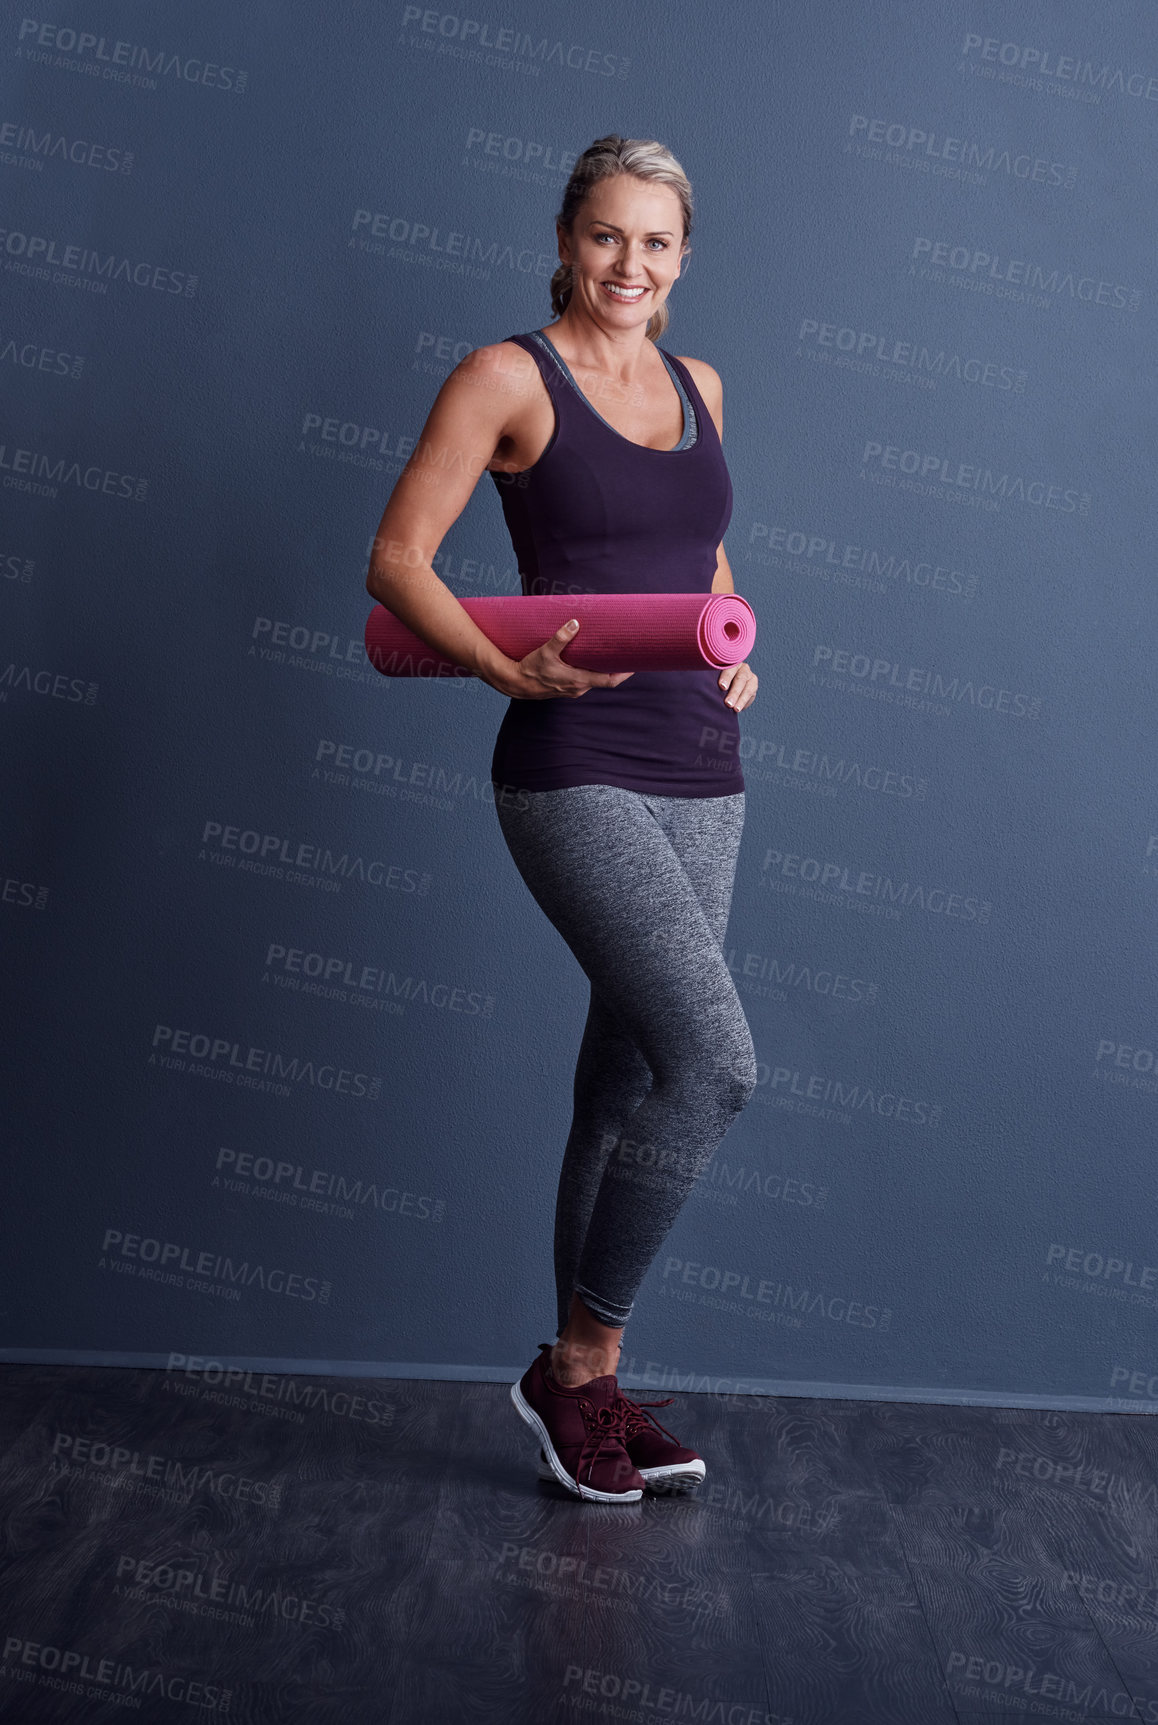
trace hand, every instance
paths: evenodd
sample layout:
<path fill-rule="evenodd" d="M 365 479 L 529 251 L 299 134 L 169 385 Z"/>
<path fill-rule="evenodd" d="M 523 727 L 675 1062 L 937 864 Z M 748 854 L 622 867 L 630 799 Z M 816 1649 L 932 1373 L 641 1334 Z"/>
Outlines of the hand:
<path fill-rule="evenodd" d="M 725 692 L 725 704 L 737 711 L 741 711 L 752 703 L 758 690 L 758 679 L 746 661 L 738 665 L 722 668 L 718 680 L 719 685 Z"/>
<path fill-rule="evenodd" d="M 573 629 L 565 623 L 551 638 L 515 664 L 504 692 L 515 698 L 542 699 L 564 696 L 574 698 L 584 695 L 590 687 L 617 687 L 635 672 L 602 673 L 572 665 L 560 657 L 563 650 L 578 636 L 581 625 Z"/>

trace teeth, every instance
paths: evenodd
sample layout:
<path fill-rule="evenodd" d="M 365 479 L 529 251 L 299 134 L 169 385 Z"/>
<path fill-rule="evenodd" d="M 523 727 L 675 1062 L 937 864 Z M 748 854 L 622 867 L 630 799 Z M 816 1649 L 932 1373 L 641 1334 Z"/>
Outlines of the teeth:
<path fill-rule="evenodd" d="M 609 283 L 604 283 L 603 285 L 619 297 L 628 298 L 636 298 L 641 297 L 644 290 L 642 287 L 635 289 L 626 290 Z"/>

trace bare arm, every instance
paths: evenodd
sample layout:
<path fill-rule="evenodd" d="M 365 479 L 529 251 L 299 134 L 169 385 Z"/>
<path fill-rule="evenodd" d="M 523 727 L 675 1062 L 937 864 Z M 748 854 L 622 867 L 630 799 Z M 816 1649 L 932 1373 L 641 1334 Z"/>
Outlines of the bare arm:
<path fill-rule="evenodd" d="M 722 443 L 723 393 L 722 382 L 714 368 L 702 361 L 680 356 L 692 374 L 697 388 L 709 410 Z M 744 661 L 741 665 L 722 669 L 718 681 L 725 694 L 726 704 L 740 711 L 753 702 L 758 686 L 758 677 Z M 712 593 L 730 593 L 735 591 L 732 573 L 722 541 L 717 551 L 717 565 L 711 587 Z"/>
<path fill-rule="evenodd" d="M 722 541 L 717 553 L 717 567 L 711 587 L 712 593 L 735 593 L 735 588 L 731 570 Z"/>
<path fill-rule="evenodd" d="M 531 385 L 534 362 L 498 343 L 468 353 L 442 385 L 419 439 L 390 496 L 376 534 L 366 584 L 367 591 L 441 655 L 464 666 L 504 694 L 529 698 L 581 695 L 591 686 L 615 686 L 631 673 L 597 673 L 569 665 L 557 656 L 577 634 L 564 628 L 520 662 L 510 659 L 488 639 L 433 568 L 433 559 L 443 538 L 462 512 Z"/>

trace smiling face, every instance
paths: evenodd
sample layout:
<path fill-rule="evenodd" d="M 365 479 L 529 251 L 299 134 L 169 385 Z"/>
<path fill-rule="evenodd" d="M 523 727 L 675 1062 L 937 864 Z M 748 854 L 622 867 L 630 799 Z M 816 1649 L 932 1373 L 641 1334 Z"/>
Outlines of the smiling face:
<path fill-rule="evenodd" d="M 619 173 L 597 182 L 580 206 L 570 237 L 559 228 L 560 260 L 574 265 L 573 288 L 567 311 L 583 310 L 606 327 L 631 327 L 647 321 L 661 305 L 678 273 L 684 248 L 682 206 L 674 188 Z"/>

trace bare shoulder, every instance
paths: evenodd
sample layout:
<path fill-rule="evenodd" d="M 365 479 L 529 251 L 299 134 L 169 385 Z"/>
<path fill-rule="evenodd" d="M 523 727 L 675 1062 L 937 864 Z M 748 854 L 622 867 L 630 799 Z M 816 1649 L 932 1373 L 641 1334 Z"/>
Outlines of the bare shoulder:
<path fill-rule="evenodd" d="M 705 361 L 684 355 L 676 355 L 690 372 L 698 390 L 706 403 L 715 415 L 722 404 L 723 392 L 722 381 L 717 371 Z"/>
<path fill-rule="evenodd" d="M 506 430 L 513 414 L 523 413 L 527 400 L 533 398 L 536 367 L 532 357 L 516 344 L 504 341 L 480 345 L 466 353 L 445 377 L 437 393 L 428 424 L 438 436 L 475 436 L 492 449 Z"/>
<path fill-rule="evenodd" d="M 705 361 L 682 355 L 677 356 L 687 368 L 700 395 L 712 418 L 718 434 L 722 437 L 723 415 L 723 393 L 722 382 L 716 370 Z"/>
<path fill-rule="evenodd" d="M 515 343 L 505 340 L 480 346 L 467 352 L 445 378 L 439 391 L 438 402 L 454 413 L 480 419 L 489 425 L 496 417 L 505 420 L 512 400 L 520 402 L 532 394 L 538 371 L 533 358 Z"/>
<path fill-rule="evenodd" d="M 521 377 L 537 370 L 535 362 L 529 353 L 515 342 L 504 340 L 482 345 L 470 351 L 458 363 L 450 375 L 474 379 L 481 377 Z"/>

